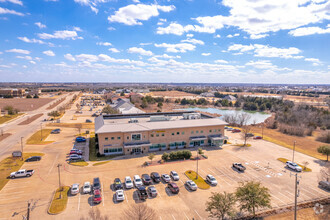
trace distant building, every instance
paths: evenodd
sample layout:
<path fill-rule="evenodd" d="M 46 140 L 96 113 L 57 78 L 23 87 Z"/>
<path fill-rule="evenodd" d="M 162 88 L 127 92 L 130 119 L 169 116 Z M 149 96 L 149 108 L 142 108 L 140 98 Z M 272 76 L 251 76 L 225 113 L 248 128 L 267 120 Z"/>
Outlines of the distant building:
<path fill-rule="evenodd" d="M 212 146 L 219 147 L 223 145 L 224 141 L 224 127 L 227 123 L 217 118 L 192 111 L 184 112 L 149 113 L 138 114 L 120 115 L 101 115 L 95 119 L 95 132 L 98 143 L 100 154 L 105 155 L 145 153 L 156 151 L 164 151 L 168 150 L 190 148 L 204 146 Z"/>
<path fill-rule="evenodd" d="M 119 100 L 115 101 L 112 107 L 117 110 L 121 112 L 123 114 L 128 114 L 139 113 L 143 113 L 145 112 L 137 108 L 127 99 L 117 99 Z"/>
<path fill-rule="evenodd" d="M 0 97 L 10 96 L 15 97 L 21 97 L 25 96 L 25 90 L 23 89 L 12 89 L 8 88 L 10 89 L 2 88 L 4 89 L 0 89 Z"/>
<path fill-rule="evenodd" d="M 207 97 L 214 97 L 214 93 L 210 92 L 203 92 L 205 93 L 201 93 L 200 96 Z"/>
<path fill-rule="evenodd" d="M 224 97 L 222 98 L 225 99 L 229 101 L 230 102 L 236 101 L 237 100 L 236 97 L 235 97 L 231 95 L 227 95 Z"/>

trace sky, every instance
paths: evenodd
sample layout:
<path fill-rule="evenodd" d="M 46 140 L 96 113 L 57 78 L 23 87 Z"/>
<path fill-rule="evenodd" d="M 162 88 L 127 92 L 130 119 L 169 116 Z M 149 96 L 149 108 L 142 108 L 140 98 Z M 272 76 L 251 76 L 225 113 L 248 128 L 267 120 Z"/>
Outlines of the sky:
<path fill-rule="evenodd" d="M 188 83 L 271 83 L 296 84 L 330 84 L 330 0 L 176 0 L 140 1 L 138 0 L 0 0 L 0 82 L 137 82 Z"/>

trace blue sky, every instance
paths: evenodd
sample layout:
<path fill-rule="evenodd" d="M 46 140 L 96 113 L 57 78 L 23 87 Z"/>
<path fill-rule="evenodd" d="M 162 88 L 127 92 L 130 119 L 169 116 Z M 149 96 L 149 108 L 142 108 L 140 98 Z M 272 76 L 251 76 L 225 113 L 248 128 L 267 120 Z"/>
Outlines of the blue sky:
<path fill-rule="evenodd" d="M 159 1 L 117 0 L 0 0 L 0 82 L 177 82 L 210 83 L 303 83 L 330 84 L 330 0 L 324 0 L 202 0 L 163 0 Z"/>

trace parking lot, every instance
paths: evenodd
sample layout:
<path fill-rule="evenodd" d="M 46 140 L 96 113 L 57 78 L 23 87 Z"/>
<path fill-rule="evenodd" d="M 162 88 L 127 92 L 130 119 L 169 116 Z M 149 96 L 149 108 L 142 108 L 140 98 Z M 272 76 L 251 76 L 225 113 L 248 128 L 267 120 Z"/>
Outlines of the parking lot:
<path fill-rule="evenodd" d="M 160 219 L 208 219 L 208 214 L 205 210 L 205 204 L 212 192 L 234 192 L 240 181 L 259 181 L 265 186 L 269 188 L 272 198 L 272 207 L 277 208 L 294 203 L 294 173 L 287 169 L 284 164 L 276 159 L 280 157 L 292 158 L 292 151 L 263 140 L 251 140 L 252 147 L 243 148 L 227 145 L 222 148 L 205 148 L 204 152 L 209 158 L 199 161 L 199 173 L 204 179 L 207 174 L 213 175 L 218 180 L 218 185 L 207 190 L 190 191 L 185 187 L 184 182 L 189 179 L 183 173 L 188 170 L 196 170 L 196 161 L 188 161 L 148 166 L 141 166 L 147 160 L 147 155 L 119 157 L 104 165 L 96 166 L 79 167 L 70 165 L 65 162 L 67 155 L 73 144 L 74 129 L 64 128 L 61 133 L 56 136 L 52 135 L 48 137 L 58 141 L 45 146 L 31 146 L 29 151 L 33 152 L 37 150 L 46 154 L 40 162 L 25 163 L 23 168 L 30 169 L 35 169 L 35 174 L 29 178 L 10 180 L 0 193 L 0 213 L 4 213 L 3 218 L 20 219 L 22 214 L 26 211 L 28 200 L 32 201 L 33 207 L 30 217 L 46 219 L 69 219 L 87 216 L 90 209 L 98 207 L 102 214 L 106 214 L 113 219 L 118 219 L 130 204 L 145 203 L 156 211 Z M 166 188 L 167 184 L 161 183 L 155 185 L 159 195 L 155 198 L 149 198 L 145 201 L 139 200 L 135 189 L 124 190 L 125 200 L 118 203 L 114 201 L 114 193 L 110 186 L 117 177 L 124 181 L 125 176 L 141 175 L 145 173 L 157 172 L 161 174 L 165 173 L 169 174 L 171 170 L 175 170 L 180 175 L 180 179 L 177 183 L 180 189 L 179 195 L 173 194 Z M 57 166 L 58 162 L 62 164 L 61 171 L 61 182 L 65 185 L 71 185 L 78 182 L 82 188 L 83 183 L 87 181 L 92 182 L 94 177 L 99 177 L 102 185 L 102 202 L 96 205 L 92 204 L 92 195 L 78 193 L 74 196 L 69 196 L 67 207 L 63 213 L 52 217 L 46 213 L 54 191 L 58 186 L 58 173 Z M 296 152 L 295 158 L 297 162 L 308 161 L 313 172 L 298 174 L 300 181 L 299 187 L 300 193 L 298 202 L 329 196 L 328 192 L 318 188 L 318 174 L 322 164 L 314 158 Z M 242 174 L 231 167 L 233 162 L 239 162 L 246 166 L 246 171 Z M 228 134 L 231 141 L 239 140 L 239 134 Z M 160 160 L 161 153 L 159 153 L 153 161 Z M 192 155 L 196 155 L 196 149 L 193 149 Z"/>

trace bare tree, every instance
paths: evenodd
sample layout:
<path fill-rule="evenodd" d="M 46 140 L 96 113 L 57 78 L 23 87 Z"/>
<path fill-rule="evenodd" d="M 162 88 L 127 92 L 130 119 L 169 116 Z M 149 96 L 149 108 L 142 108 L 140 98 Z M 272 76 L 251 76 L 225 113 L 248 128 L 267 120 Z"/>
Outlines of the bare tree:
<path fill-rule="evenodd" d="M 74 126 L 77 128 L 79 136 L 81 134 L 82 124 L 80 123 L 78 123 Z"/>
<path fill-rule="evenodd" d="M 244 141 L 244 143 L 243 147 L 246 146 L 247 146 L 247 142 L 249 138 L 250 139 L 252 137 L 251 133 L 252 129 L 252 127 L 247 125 L 244 125 L 241 130 L 242 134 L 241 132 L 241 135 Z"/>
<path fill-rule="evenodd" d="M 245 125 L 247 125 L 248 121 L 251 119 L 251 115 L 250 115 L 246 113 L 241 113 L 243 114 L 239 114 L 238 117 L 237 116 L 239 126 L 241 127 Z"/>
<path fill-rule="evenodd" d="M 303 170 L 307 170 L 306 169 L 309 164 L 309 162 L 307 161 L 303 161 L 302 163 L 304 166 Z"/>
<path fill-rule="evenodd" d="M 327 165 L 320 170 L 320 174 L 319 177 L 320 181 L 328 181 L 329 183 L 330 179 L 330 165 L 328 162 Z"/>
<path fill-rule="evenodd" d="M 100 210 L 97 208 L 92 208 L 88 213 L 88 218 L 82 217 L 81 216 L 80 220 L 109 220 L 109 217 L 107 215 L 103 215 L 102 217 Z"/>
<path fill-rule="evenodd" d="M 134 220 L 152 220 L 157 219 L 157 215 L 154 209 L 153 209 L 149 207 L 145 204 L 132 204 L 134 205 L 130 205 L 123 213 L 123 217 L 120 219 L 127 220 L 127 219 Z"/>

